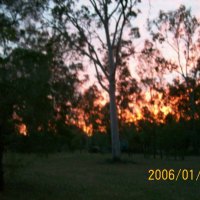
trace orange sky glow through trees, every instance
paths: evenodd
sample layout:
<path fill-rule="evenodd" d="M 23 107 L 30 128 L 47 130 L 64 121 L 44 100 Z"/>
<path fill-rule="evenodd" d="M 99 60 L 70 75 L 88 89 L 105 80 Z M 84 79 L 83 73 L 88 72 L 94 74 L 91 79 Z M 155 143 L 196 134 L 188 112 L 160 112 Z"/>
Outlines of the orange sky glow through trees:
<path fill-rule="evenodd" d="M 136 100 L 137 97 L 133 96 L 131 102 L 129 102 L 129 109 L 124 110 L 118 107 L 118 111 L 119 117 L 126 123 L 135 123 L 137 126 L 137 122 L 142 119 L 153 121 L 159 123 L 165 123 L 166 117 L 168 114 L 172 114 L 178 120 L 182 117 L 186 118 L 183 113 L 178 112 L 177 104 L 181 99 L 188 98 L 187 92 L 184 96 L 169 98 L 163 97 L 163 93 L 153 91 L 153 94 L 147 90 L 141 91 L 142 100 Z M 159 0 L 153 0 L 151 1 L 143 1 L 139 8 L 142 10 L 142 14 L 136 18 L 136 22 L 139 26 L 142 38 L 136 40 L 136 44 L 137 48 L 141 48 L 144 42 L 144 38 L 149 38 L 149 35 L 146 30 L 146 19 L 149 18 L 151 19 L 157 17 L 160 9 L 165 11 L 177 9 L 181 4 L 183 4 L 191 8 L 192 14 L 196 14 L 196 17 L 200 17 L 199 10 L 200 6 L 200 2 L 196 0 L 171 0 L 167 1 Z M 66 115 L 66 123 L 75 125 L 82 129 L 90 137 L 93 133 L 93 127 L 92 123 L 88 123 L 89 117 L 83 110 L 79 109 L 72 109 L 77 118 L 72 118 Z M 103 107 L 108 101 L 108 96 L 105 92 L 101 91 L 101 98 L 97 99 L 95 103 L 101 107 Z M 89 85 L 97 82 L 98 81 L 94 78 L 95 76 L 95 72 L 91 70 L 91 67 L 83 73 L 88 74 L 90 78 Z M 26 125 L 21 122 L 17 127 L 19 133 L 26 136 L 28 134 Z M 133 76 L 137 78 L 138 75 L 135 74 L 135 67 L 136 63 L 132 62 L 134 60 L 130 59 L 129 68 Z M 99 128 L 99 132 L 105 133 L 106 129 L 102 123 L 100 118 L 96 122 Z M 166 58 L 173 58 L 174 52 L 169 50 L 163 49 Z M 145 116 L 145 109 L 149 111 L 151 115 L 151 119 L 148 119 L 148 116 Z M 169 80 L 174 78 L 171 74 L 168 77 Z M 168 96 L 168 90 L 165 91 L 165 96 Z M 194 103 L 199 106 L 200 100 Z M 197 115 L 194 117 L 199 118 Z M 85 86 L 82 87 L 85 89 Z"/>

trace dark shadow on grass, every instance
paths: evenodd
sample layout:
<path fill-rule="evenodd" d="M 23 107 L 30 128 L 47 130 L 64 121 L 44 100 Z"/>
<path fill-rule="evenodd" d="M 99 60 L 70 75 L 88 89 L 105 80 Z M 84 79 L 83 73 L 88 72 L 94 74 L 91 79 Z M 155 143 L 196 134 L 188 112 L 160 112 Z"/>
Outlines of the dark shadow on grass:
<path fill-rule="evenodd" d="M 100 162 L 97 162 L 103 164 L 117 165 L 121 165 L 136 164 L 140 164 L 137 162 L 132 160 L 126 159 L 122 159 L 114 160 L 110 158 L 104 160 Z"/>

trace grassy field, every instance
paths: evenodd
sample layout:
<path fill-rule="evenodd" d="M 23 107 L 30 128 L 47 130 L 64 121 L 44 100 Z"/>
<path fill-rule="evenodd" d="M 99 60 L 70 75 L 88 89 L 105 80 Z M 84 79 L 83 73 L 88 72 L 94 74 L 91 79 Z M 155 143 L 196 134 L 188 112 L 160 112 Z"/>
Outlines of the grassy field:
<path fill-rule="evenodd" d="M 188 199 L 196 200 L 200 200 L 200 181 L 185 181 L 181 180 L 175 181 L 148 181 L 148 169 L 175 169 L 192 168 L 196 173 L 200 168 L 200 158 L 194 157 L 189 157 L 184 161 L 166 160 L 152 159 L 154 158 L 144 159 L 142 155 L 137 155 L 130 158 L 126 156 L 123 157 L 126 162 L 118 164 L 114 164 L 109 161 L 110 155 L 103 155 L 83 153 L 63 154 L 54 154 L 47 157 L 36 155 L 25 155 L 7 154 L 5 155 L 6 177 L 6 189 L 4 193 L 0 195 L 0 200 L 103 200 L 113 200 L 132 200 L 130 199 L 143 200 L 147 199 L 150 200 L 184 200 Z"/>

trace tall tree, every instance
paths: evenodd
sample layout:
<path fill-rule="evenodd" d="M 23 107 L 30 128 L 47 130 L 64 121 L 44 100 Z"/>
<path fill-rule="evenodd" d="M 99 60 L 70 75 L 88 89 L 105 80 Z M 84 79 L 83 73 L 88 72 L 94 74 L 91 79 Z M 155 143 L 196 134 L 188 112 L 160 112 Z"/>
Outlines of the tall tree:
<path fill-rule="evenodd" d="M 45 3 L 47 2 L 46 0 L 38 1 L 39 0 L 33 1 L 25 1 L 21 0 L 17 1 L 3 0 L 0 3 L 0 25 L 1 29 L 0 36 L 0 60 L 1 58 L 0 67 L 1 72 L 0 75 L 0 93 L 1 97 L 0 106 L 0 163 L 0 190 L 3 190 L 4 183 L 3 176 L 3 167 L 2 163 L 3 155 L 3 135 L 8 131 L 7 123 L 11 115 L 13 107 L 13 102 L 16 90 L 13 90 L 14 82 L 10 79 L 12 79 L 10 75 L 8 76 L 4 76 L 5 74 L 9 74 L 6 64 L 4 59 L 11 53 L 14 48 L 21 46 L 28 48 L 34 43 L 41 43 L 35 40 L 34 34 L 36 36 L 34 31 L 39 29 L 38 23 L 34 23 L 39 21 L 39 16 L 44 8 Z"/>
<path fill-rule="evenodd" d="M 10 113 L 10 98 L 8 99 L 7 93 L 9 89 L 11 89 L 10 85 L 7 81 L 4 75 L 5 75 L 5 70 L 4 65 L 5 67 L 4 58 L 2 57 L 5 57 L 8 49 L 9 49 L 9 44 L 16 41 L 16 25 L 11 18 L 9 18 L 6 14 L 4 10 L 5 9 L 5 5 L 1 2 L 0 3 L 0 24 L 1 28 L 0 37 L 0 48 L 1 46 L 0 53 L 0 97 L 0 126 L 0 192 L 3 191 L 4 187 L 3 164 L 4 136 L 6 127 L 6 123 L 8 120 Z"/>
<path fill-rule="evenodd" d="M 196 132 L 195 123 L 195 112 L 196 108 L 195 99 L 195 89 L 199 75 L 199 66 L 198 64 L 200 48 L 199 49 L 200 42 L 198 34 L 200 30 L 200 24 L 197 18 L 191 14 L 191 10 L 186 8 L 183 4 L 178 9 L 174 11 L 166 12 L 160 11 L 159 17 L 150 23 L 151 31 L 154 41 L 158 41 L 164 45 L 166 45 L 165 47 L 172 50 L 174 53 L 173 55 L 174 59 L 170 59 L 171 63 L 169 69 L 173 72 L 177 72 L 186 85 L 186 90 L 188 90 L 189 99 L 190 103 L 190 111 L 191 129 L 193 141 L 194 143 L 195 141 L 194 137 Z"/>
<path fill-rule="evenodd" d="M 112 145 L 112 156 L 114 160 L 120 159 L 120 146 L 116 100 L 116 72 L 118 68 L 128 56 L 135 52 L 133 46 L 131 39 L 139 36 L 138 28 L 134 27 L 132 19 L 136 17 L 139 12 L 135 7 L 140 0 L 120 0 L 116 1 L 104 0 L 89 0 L 88 2 L 81 3 L 75 0 L 70 0 L 66 1 L 60 0 L 54 0 L 53 9 L 52 7 L 53 20 L 51 24 L 55 31 L 54 34 L 60 35 L 60 38 L 67 42 L 70 49 L 72 51 L 88 58 L 94 66 L 99 83 L 104 90 L 108 92 L 110 101 L 110 113 Z"/>
<path fill-rule="evenodd" d="M 37 132 L 39 127 L 43 132 L 48 132 L 48 121 L 50 117 L 52 112 L 52 101 L 47 96 L 51 94 L 49 80 L 50 82 L 50 60 L 49 56 L 33 50 L 30 50 L 18 48 L 12 51 L 12 52 L 6 60 L 7 73 L 6 76 L 12 85 L 15 92 L 15 98 L 13 102 L 13 110 L 16 114 L 22 118 L 23 123 L 25 123 L 30 134 Z M 7 94 L 12 95 L 10 92 Z"/>

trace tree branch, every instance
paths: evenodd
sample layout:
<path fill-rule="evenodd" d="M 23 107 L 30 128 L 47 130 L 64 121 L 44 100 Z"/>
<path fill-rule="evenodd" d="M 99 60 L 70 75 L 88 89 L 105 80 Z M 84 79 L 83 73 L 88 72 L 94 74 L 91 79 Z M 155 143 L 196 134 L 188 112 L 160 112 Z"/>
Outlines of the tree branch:
<path fill-rule="evenodd" d="M 118 3 L 111 13 L 109 14 L 108 19 L 110 19 L 117 10 L 119 8 L 120 2 L 120 0 Z"/>
<path fill-rule="evenodd" d="M 88 46 L 89 48 L 90 56 L 93 57 L 92 54 L 94 53 L 96 59 L 93 59 L 93 62 L 99 65 L 99 66 L 106 77 L 107 79 L 109 76 L 105 68 L 102 64 L 99 59 L 99 57 L 96 51 L 93 46 L 92 46 L 90 42 L 87 41 Z"/>
<path fill-rule="evenodd" d="M 184 73 L 182 65 L 180 59 L 180 50 L 178 38 L 176 38 L 177 48 L 178 48 L 177 53 L 179 66 L 181 70 L 181 73 L 184 79 L 187 80 L 187 79 Z"/>
<path fill-rule="evenodd" d="M 122 15 L 123 15 L 122 12 L 121 12 L 116 23 L 115 28 L 113 39 L 112 44 L 112 49 L 114 47 L 116 38 L 118 32 L 118 28 Z"/>
<path fill-rule="evenodd" d="M 97 14 L 100 18 L 103 24 L 104 24 L 104 19 L 100 12 L 100 10 L 99 10 L 97 5 L 95 1 L 96 0 L 89 0 L 95 10 Z"/>
<path fill-rule="evenodd" d="M 116 48 L 116 54 L 115 67 L 114 71 L 116 71 L 117 63 L 119 59 L 119 53 L 121 48 L 122 36 L 125 25 L 128 18 L 128 12 L 126 15 L 125 11 L 127 7 L 128 3 L 128 2 L 127 0 L 124 6 L 122 2 L 124 1 L 120 1 L 122 6 L 123 20 L 121 27 L 119 36 L 118 41 Z"/>
<path fill-rule="evenodd" d="M 97 65 L 98 64 L 94 63 L 97 76 L 98 81 L 100 85 L 103 89 L 109 93 L 109 89 L 104 85 L 103 84 L 101 79 L 100 76 L 97 66 Z"/>

